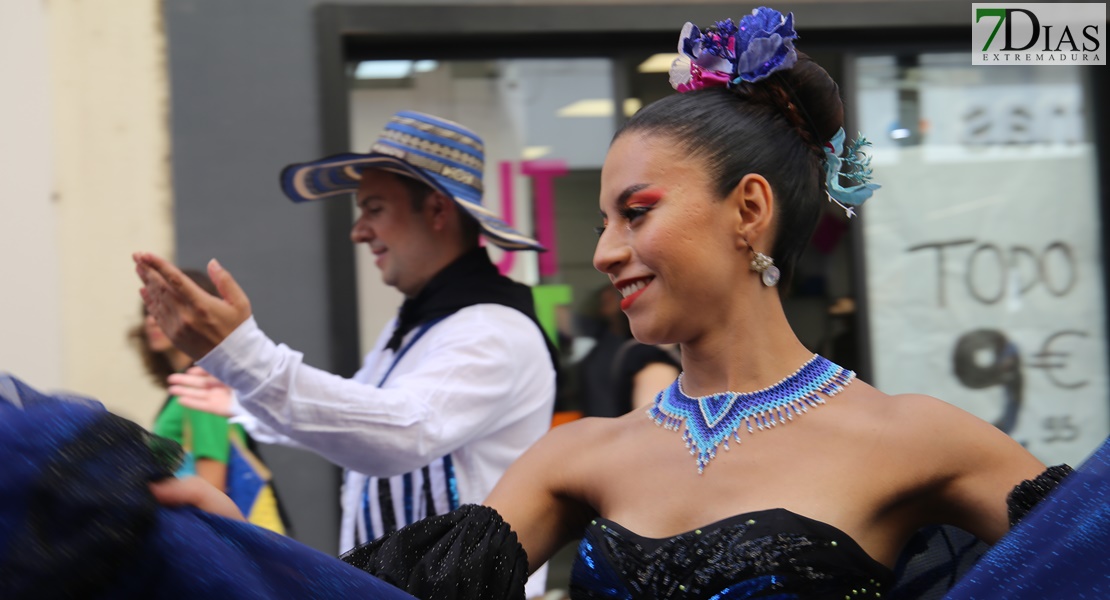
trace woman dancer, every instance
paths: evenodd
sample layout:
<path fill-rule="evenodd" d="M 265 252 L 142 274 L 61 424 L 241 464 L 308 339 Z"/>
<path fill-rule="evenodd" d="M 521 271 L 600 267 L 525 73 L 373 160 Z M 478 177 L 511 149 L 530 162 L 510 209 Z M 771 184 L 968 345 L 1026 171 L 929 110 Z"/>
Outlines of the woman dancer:
<path fill-rule="evenodd" d="M 638 411 L 618 419 L 586 419 L 553 430 L 510 468 L 487 502 L 517 534 L 531 569 L 543 564 L 558 548 L 585 533 L 572 579 L 572 598 L 884 597 L 892 584 L 892 571 L 908 539 L 926 524 L 952 524 L 992 543 L 1006 533 L 1019 507 L 1008 515 L 1007 497 L 1016 486 L 1045 472 L 1045 466 L 998 429 L 945 402 L 923 395 L 886 395 L 804 347 L 786 321 L 780 295 L 828 200 L 850 212 L 876 189 L 857 142 L 841 157 L 843 110 L 837 85 L 819 65 L 793 48 L 793 17 L 762 7 L 736 24 L 725 20 L 703 32 L 687 23 L 680 41 L 681 59 L 671 71 L 678 92 L 641 110 L 616 134 L 603 167 L 600 206 L 603 222 L 593 264 L 618 288 L 635 337 L 645 344 L 680 343 L 683 374 L 655 400 L 648 415 Z M 413 580 L 411 558 L 439 527 L 432 522 L 352 553 L 346 559 L 398 584 Z M 457 520 L 494 519 L 490 510 L 478 510 Z"/>

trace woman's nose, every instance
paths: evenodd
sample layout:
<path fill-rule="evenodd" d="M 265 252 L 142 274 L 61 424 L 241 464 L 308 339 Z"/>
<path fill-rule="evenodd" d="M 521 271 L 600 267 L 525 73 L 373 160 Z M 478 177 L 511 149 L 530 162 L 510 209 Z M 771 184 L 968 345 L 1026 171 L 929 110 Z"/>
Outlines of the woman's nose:
<path fill-rule="evenodd" d="M 630 250 L 626 242 L 614 231 L 610 231 L 611 227 L 607 227 L 599 237 L 593 258 L 593 265 L 598 271 L 608 274 L 614 274 L 622 265 L 628 261 Z"/>

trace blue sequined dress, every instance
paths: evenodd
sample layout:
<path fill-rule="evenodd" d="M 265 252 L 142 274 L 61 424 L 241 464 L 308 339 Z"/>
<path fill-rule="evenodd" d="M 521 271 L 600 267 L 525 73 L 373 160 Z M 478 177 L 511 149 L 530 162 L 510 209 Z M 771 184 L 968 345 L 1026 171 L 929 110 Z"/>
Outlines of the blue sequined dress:
<path fill-rule="evenodd" d="M 644 538 L 606 519 L 595 519 L 584 534 L 572 576 L 572 599 L 696 598 L 714 600 L 763 599 L 866 599 L 1024 600 L 1110 598 L 1110 443 L 1110 439 L 1075 472 L 1065 465 L 1052 467 L 1036 478 L 1016 486 L 1007 500 L 1012 531 L 991 549 L 955 527 L 926 528 L 909 543 L 894 573 L 868 556 L 850 537 L 833 527 L 780 508 L 739 515 L 700 529 L 664 539 Z"/>
<path fill-rule="evenodd" d="M 1021 523 L 976 566 L 987 547 L 969 534 L 950 527 L 926 528 L 910 541 L 893 572 L 867 555 L 853 539 L 833 526 L 779 508 L 737 515 L 699 529 L 663 539 L 645 538 L 606 518 L 595 518 L 585 530 L 571 579 L 571 599 L 789 600 L 882 598 L 889 600 L 1052 598 L 1101 598 L 1110 596 L 1083 592 L 1102 589 L 1110 572 L 1110 512 L 1107 499 L 1110 443 L 1100 452 L 1104 466 L 1087 477 L 1070 477 L 1068 466 L 1051 467 L 1038 477 L 1017 486 L 1007 499 L 1011 523 Z M 348 552 L 342 559 L 422 598 L 523 599 L 523 577 L 528 561 L 514 533 L 492 508 L 470 505 L 453 512 L 427 519 Z M 1072 576 L 1068 582 L 1056 581 L 1054 573 Z M 1070 591 L 1063 595 L 1046 592 L 1049 588 Z M 948 591 L 967 574 L 957 590 Z M 1036 567 L 1037 561 L 1055 568 Z"/>
<path fill-rule="evenodd" d="M 780 508 L 737 515 L 693 531 L 666 538 L 645 538 L 611 521 L 599 518 L 590 523 L 580 544 L 572 575 L 571 598 L 582 600 L 660 598 L 724 600 L 746 598 L 882 598 L 894 579 L 891 570 L 871 558 L 851 537 L 834 527 Z"/>

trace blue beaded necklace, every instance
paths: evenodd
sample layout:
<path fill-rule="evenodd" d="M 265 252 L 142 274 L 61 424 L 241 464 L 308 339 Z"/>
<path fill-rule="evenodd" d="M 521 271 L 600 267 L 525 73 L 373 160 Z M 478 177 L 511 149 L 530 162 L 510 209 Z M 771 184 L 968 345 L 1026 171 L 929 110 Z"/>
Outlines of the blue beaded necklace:
<path fill-rule="evenodd" d="M 658 395 L 648 414 L 658 425 L 677 431 L 685 424 L 683 438 L 692 455 L 696 456 L 699 475 L 716 455 L 717 447 L 722 444 L 728 450 L 730 437 L 741 443 L 739 428 L 745 424 L 749 433 L 782 424 L 826 402 L 818 393 L 831 397 L 838 393 L 854 379 L 855 374 L 816 354 L 791 375 L 773 385 L 758 391 L 742 393 L 729 391 L 693 398 L 686 395 L 682 389 L 682 375 Z"/>

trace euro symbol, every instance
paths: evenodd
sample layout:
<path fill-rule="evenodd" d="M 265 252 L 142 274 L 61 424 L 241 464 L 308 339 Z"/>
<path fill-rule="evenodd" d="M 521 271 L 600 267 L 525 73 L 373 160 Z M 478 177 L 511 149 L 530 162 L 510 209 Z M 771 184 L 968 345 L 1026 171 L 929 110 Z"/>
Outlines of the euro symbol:
<path fill-rule="evenodd" d="M 1054 351 L 1050 348 L 1057 339 L 1068 336 L 1085 338 L 1089 336 L 1086 332 L 1073 330 L 1065 330 L 1056 333 L 1047 338 L 1042 346 L 1041 351 L 1033 356 L 1033 361 L 1029 362 L 1027 366 L 1041 369 L 1052 383 L 1058 387 L 1066 389 L 1077 389 L 1089 385 L 1089 380 L 1066 382 L 1058 378 L 1054 371 L 1065 369 L 1068 365 L 1069 352 Z"/>

